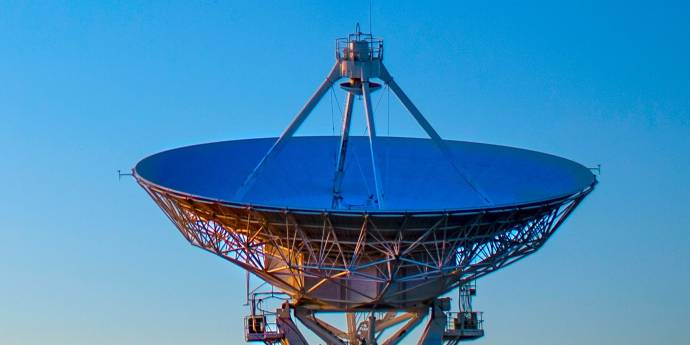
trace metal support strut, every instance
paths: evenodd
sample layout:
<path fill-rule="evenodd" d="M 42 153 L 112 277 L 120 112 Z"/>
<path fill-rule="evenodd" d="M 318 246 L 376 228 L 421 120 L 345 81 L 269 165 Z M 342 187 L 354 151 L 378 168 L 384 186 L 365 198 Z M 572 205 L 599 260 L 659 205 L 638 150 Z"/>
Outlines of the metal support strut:
<path fill-rule="evenodd" d="M 444 300 L 442 299 L 437 299 L 432 303 L 430 315 L 421 337 L 418 342 L 418 345 L 431 345 L 442 344 L 444 332 L 446 328 L 447 318 L 445 311 L 449 308 L 444 308 L 443 304 Z"/>
<path fill-rule="evenodd" d="M 342 123 L 341 135 L 335 174 L 333 192 L 333 208 L 338 208 L 338 207 L 342 198 L 341 193 L 343 174 L 344 176 L 345 161 L 347 153 L 347 148 L 349 140 L 349 134 L 351 123 L 351 118 L 354 99 L 354 94 L 351 92 L 347 92 L 347 94 L 345 106 Z"/>
<path fill-rule="evenodd" d="M 480 197 L 484 203 L 491 206 L 492 202 L 488 197 L 463 169 L 455 164 L 455 160 L 452 158 L 452 154 L 439 135 L 414 104 L 395 81 L 383 64 L 381 67 L 381 79 L 386 83 L 403 105 L 418 123 L 427 134 L 437 147 L 448 160 L 452 166 L 461 177 Z"/>
<path fill-rule="evenodd" d="M 303 324 L 327 344 L 332 345 L 396 345 L 419 324 L 428 312 L 426 309 L 400 312 L 392 311 L 380 313 L 378 317 L 371 311 L 364 320 L 358 323 L 356 312 L 346 313 L 347 323 L 347 330 L 343 331 L 317 317 L 315 311 L 293 306 L 295 316 Z M 395 327 L 400 327 L 388 336 L 382 338 L 383 334 Z"/>
<path fill-rule="evenodd" d="M 327 77 L 317 90 L 298 113 L 289 125 L 269 150 L 259 162 L 252 172 L 247 177 L 236 193 L 235 198 L 242 201 L 247 192 L 253 184 L 257 176 L 261 171 L 268 160 L 278 153 L 284 144 L 286 138 L 292 137 L 313 110 L 333 84 L 341 78 L 340 71 L 340 63 L 336 62 Z"/>
<path fill-rule="evenodd" d="M 371 161 L 376 193 L 376 201 L 379 208 L 383 207 L 383 193 L 381 185 L 381 180 L 377 166 L 375 154 L 376 132 L 370 96 L 369 81 L 362 81 L 362 93 L 364 106 L 365 110 L 371 157 Z"/>
<path fill-rule="evenodd" d="M 288 138 L 292 137 L 331 87 L 343 77 L 350 80 L 340 85 L 347 93 L 336 163 L 334 169 L 331 208 L 336 209 L 343 207 L 343 197 L 342 190 L 354 99 L 355 94 L 362 96 L 365 113 L 375 191 L 375 195 L 370 195 L 364 204 L 374 208 L 383 208 L 385 196 L 379 167 L 377 163 L 377 144 L 376 131 L 371 99 L 371 93 L 382 86 L 370 80 L 377 78 L 386 83 L 403 105 L 430 138 L 447 160 L 453 169 L 478 196 L 485 204 L 492 206 L 492 202 L 475 181 L 455 161 L 445 142 L 395 81 L 383 63 L 383 41 L 358 31 L 347 38 L 336 40 L 336 62 L 327 77 L 285 130 L 246 178 L 244 182 L 238 189 L 235 195 L 236 201 L 243 201 L 269 160 L 278 154 Z M 362 200 L 358 200 L 355 204 L 362 204 Z"/>

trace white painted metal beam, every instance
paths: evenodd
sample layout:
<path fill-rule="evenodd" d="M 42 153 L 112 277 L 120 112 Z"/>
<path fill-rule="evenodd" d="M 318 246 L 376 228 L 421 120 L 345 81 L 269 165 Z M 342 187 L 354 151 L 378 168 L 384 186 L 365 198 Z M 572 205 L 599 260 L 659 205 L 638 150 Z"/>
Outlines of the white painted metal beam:
<path fill-rule="evenodd" d="M 370 147 L 372 168 L 376 192 L 377 204 L 378 208 L 383 208 L 384 196 L 381 184 L 381 180 L 376 160 L 376 132 L 371 101 L 368 81 L 362 81 L 362 95 L 365 111 L 367 126 Z"/>
<path fill-rule="evenodd" d="M 294 118 L 288 127 L 284 131 L 254 169 L 248 176 L 236 193 L 235 197 L 238 201 L 242 200 L 253 184 L 257 176 L 261 171 L 267 161 L 280 151 L 286 138 L 293 136 L 332 85 L 341 78 L 341 70 L 340 66 L 341 62 L 337 60 L 327 77 L 312 96 Z"/>
<path fill-rule="evenodd" d="M 349 133 L 351 125 L 351 118 L 354 100 L 354 94 L 351 92 L 347 92 L 347 96 L 345 106 L 342 123 L 340 143 L 338 152 L 338 156 L 336 166 L 336 170 L 333 189 L 333 208 L 337 208 L 341 199 L 341 190 L 347 152 L 347 148 L 349 140 Z"/>

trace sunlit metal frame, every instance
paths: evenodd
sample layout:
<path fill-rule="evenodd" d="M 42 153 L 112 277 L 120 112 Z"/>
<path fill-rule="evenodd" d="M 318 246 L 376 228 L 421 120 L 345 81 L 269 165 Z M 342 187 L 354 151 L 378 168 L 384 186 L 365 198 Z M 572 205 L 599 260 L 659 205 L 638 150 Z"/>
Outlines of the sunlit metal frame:
<path fill-rule="evenodd" d="M 430 299 L 459 285 L 487 274 L 516 261 L 535 251 L 548 239 L 593 187 L 564 199 L 533 205 L 496 209 L 414 214 L 396 213 L 377 213 L 319 212 L 247 206 L 182 194 L 151 183 L 135 173 L 135 178 L 166 214 L 190 243 L 213 253 L 247 270 L 289 294 L 297 304 L 318 310 L 342 310 L 399 309 L 416 308 Z M 339 285 L 350 293 L 359 295 L 359 302 L 318 298 L 318 289 L 327 283 Z M 406 282 L 417 291 L 431 285 L 439 287 L 429 290 L 429 296 L 420 296 L 418 300 L 410 300 L 406 290 L 389 292 L 389 286 Z M 381 284 L 376 295 L 366 296 L 352 288 L 348 281 L 363 279 Z"/>

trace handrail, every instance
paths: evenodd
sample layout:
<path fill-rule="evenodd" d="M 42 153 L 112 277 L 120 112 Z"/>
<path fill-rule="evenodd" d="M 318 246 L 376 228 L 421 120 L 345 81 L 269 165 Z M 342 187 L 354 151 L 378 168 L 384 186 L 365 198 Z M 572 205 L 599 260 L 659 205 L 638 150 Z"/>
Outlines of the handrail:
<path fill-rule="evenodd" d="M 341 60 L 347 58 L 348 52 L 348 46 L 350 42 L 367 42 L 369 49 L 371 53 L 371 59 L 383 59 L 383 39 L 374 37 L 369 34 L 361 34 L 361 36 L 370 36 L 368 37 L 359 37 L 359 39 L 353 39 L 356 35 L 351 35 L 346 38 L 340 38 L 336 39 L 336 59 Z"/>
<path fill-rule="evenodd" d="M 467 311 L 465 312 L 448 312 L 448 318 L 447 329 L 450 330 L 462 331 L 467 330 L 483 330 L 483 312 Z M 459 324 L 455 323 L 458 319 Z M 474 314 L 477 317 L 473 317 Z"/>

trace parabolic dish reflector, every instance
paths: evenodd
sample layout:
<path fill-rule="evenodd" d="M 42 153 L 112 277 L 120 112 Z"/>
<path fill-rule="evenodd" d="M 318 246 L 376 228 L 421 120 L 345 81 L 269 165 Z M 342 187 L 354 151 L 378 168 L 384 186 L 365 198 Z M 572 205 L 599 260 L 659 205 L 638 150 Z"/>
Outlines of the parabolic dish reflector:
<path fill-rule="evenodd" d="M 381 208 L 372 204 L 374 185 L 367 137 L 351 137 L 347 160 L 349 164 L 343 180 L 343 203 L 337 212 L 359 212 L 379 213 L 463 211 L 524 206 L 559 200 L 581 192 L 595 183 L 595 177 L 587 168 L 570 160 L 538 152 L 504 146 L 444 140 L 451 153 L 450 157 L 445 157 L 430 139 L 378 137 L 376 156 L 382 178 L 383 200 Z M 268 138 L 227 141 L 183 147 L 155 154 L 144 159 L 136 165 L 135 172 L 139 178 L 164 189 L 187 196 L 237 205 L 249 205 L 269 208 L 314 211 L 332 210 L 333 169 L 338 149 L 338 137 L 293 137 L 288 139 L 282 151 L 268 162 L 244 197 L 237 199 L 236 193 L 249 174 L 277 138 Z"/>
<path fill-rule="evenodd" d="M 597 183 L 589 169 L 567 159 L 532 151 L 502 146 L 445 140 L 439 145 L 430 139 L 377 137 L 375 156 L 382 182 L 379 186 L 380 198 L 375 195 L 374 177 L 368 137 L 350 137 L 340 203 L 333 209 L 334 167 L 339 145 L 339 137 L 287 137 L 281 150 L 266 162 L 244 194 L 238 193 L 276 138 L 236 140 L 190 146 L 162 152 L 143 159 L 134 169 L 134 176 L 192 244 L 210 251 L 248 270 L 286 292 L 302 307 L 317 310 L 350 310 L 419 308 L 450 289 L 500 268 L 538 249 Z"/>

